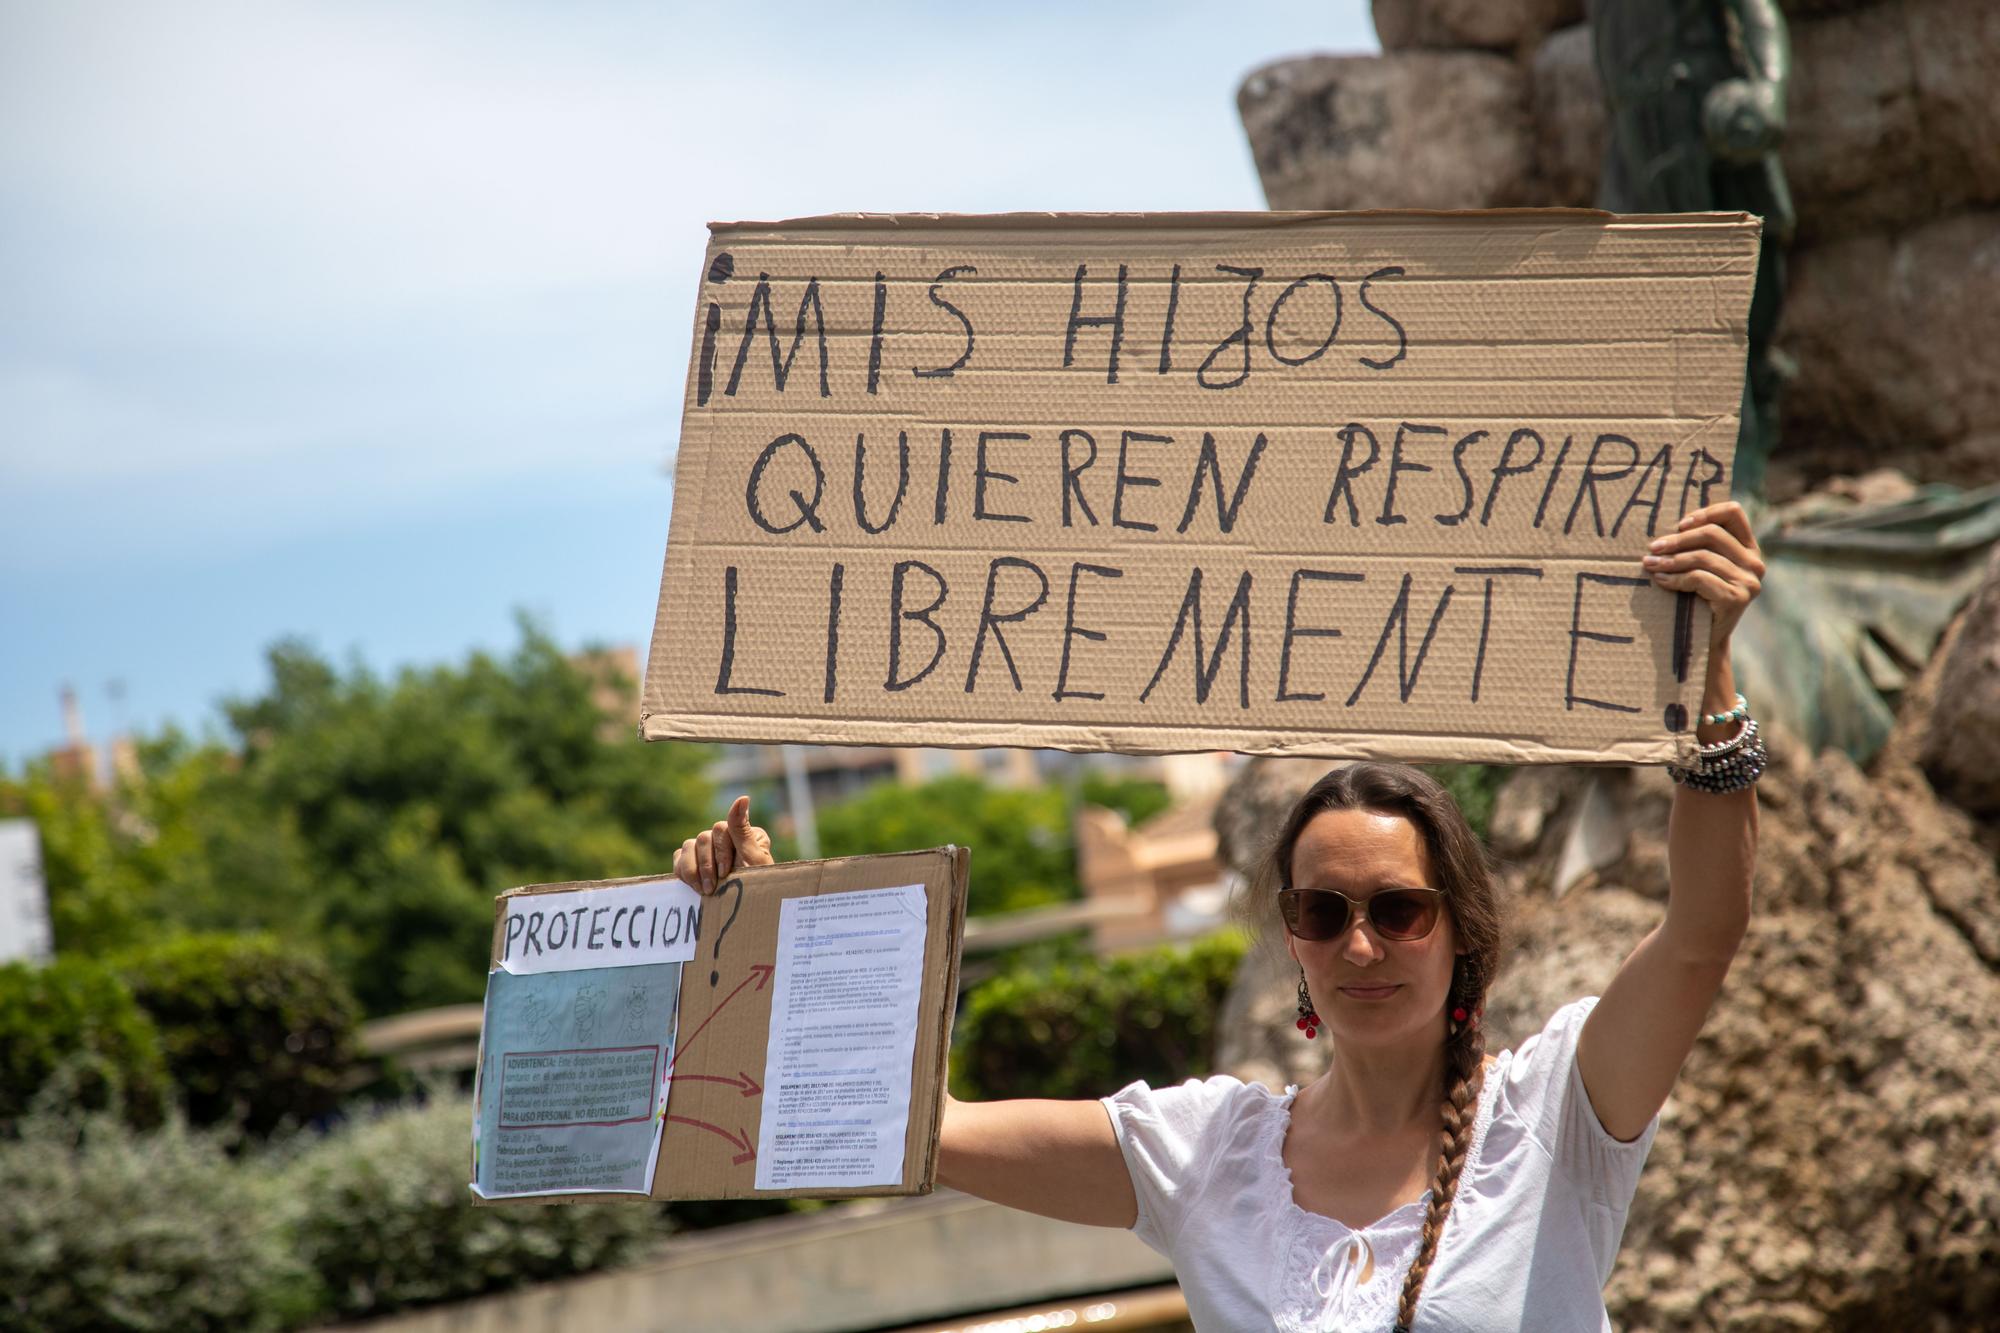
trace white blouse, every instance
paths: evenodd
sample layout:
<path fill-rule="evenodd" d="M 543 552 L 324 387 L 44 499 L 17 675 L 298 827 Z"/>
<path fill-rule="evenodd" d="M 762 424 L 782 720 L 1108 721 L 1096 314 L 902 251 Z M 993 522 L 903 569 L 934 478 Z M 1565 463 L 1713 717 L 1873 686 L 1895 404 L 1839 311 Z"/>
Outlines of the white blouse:
<path fill-rule="evenodd" d="M 1404 1276 L 1417 1250 L 1429 1194 L 1358 1230 L 1297 1206 L 1281 1151 L 1296 1088 L 1281 1096 L 1231 1077 L 1219 1076 L 1157 1091 L 1137 1082 L 1104 1100 L 1139 1198 L 1134 1234 L 1173 1262 L 1196 1329 L 1230 1333 L 1261 1329 L 1389 1333 Z M 1602 1127 L 1588 1101 L 1574 1054 L 1594 997 L 1562 1007 L 1539 1034 L 1495 1058 L 1482 1089 L 1468 1159 L 1418 1306 L 1415 1333 L 1534 1329 L 1539 1333 L 1602 1333 L 1610 1327 L 1602 1297 L 1658 1117 L 1632 1143 L 1617 1141 Z"/>

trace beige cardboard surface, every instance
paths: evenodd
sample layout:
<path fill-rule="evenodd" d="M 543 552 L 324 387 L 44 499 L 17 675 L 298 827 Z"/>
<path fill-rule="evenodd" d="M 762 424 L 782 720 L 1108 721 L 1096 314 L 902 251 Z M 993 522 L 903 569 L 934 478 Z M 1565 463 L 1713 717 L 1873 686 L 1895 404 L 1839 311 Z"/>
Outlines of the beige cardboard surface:
<path fill-rule="evenodd" d="M 751 867 L 734 876 L 703 910 L 696 959 L 684 965 L 674 1064 L 652 1197 L 660 1200 L 923 1194 L 933 1189 L 969 871 L 968 849 L 941 848 L 924 851 Z M 787 898 L 922 883 L 927 902 L 925 958 L 914 1055 L 903 1181 L 890 1187 L 759 1190 L 754 1187 L 773 976 L 780 906 Z M 518 895 L 589 889 L 636 882 L 630 879 L 526 886 L 497 898 L 493 960 L 499 958 L 507 900 Z M 635 1195 L 582 1193 L 476 1201 L 498 1204 L 630 1201 Z"/>
<path fill-rule="evenodd" d="M 1686 510 L 1728 497 L 1759 223 L 1744 214 L 1631 218 L 1573 210 L 1438 214 L 862 216 L 714 227 L 699 292 L 668 550 L 641 709 L 646 738 L 1269 753 L 1499 761 L 1659 762 L 1691 748 L 1706 641 L 1706 609 L 1644 582 L 1638 558 Z"/>

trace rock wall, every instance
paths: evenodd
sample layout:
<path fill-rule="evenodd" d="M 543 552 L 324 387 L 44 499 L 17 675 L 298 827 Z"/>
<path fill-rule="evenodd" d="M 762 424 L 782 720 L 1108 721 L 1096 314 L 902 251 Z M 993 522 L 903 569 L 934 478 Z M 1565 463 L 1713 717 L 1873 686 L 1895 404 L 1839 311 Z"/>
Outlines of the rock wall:
<path fill-rule="evenodd" d="M 1784 401 L 1784 438 L 1769 475 L 1772 498 L 1788 498 L 1830 476 L 1887 464 L 1918 478 L 1974 485 L 2000 478 L 2000 359 L 1993 336 L 2000 296 L 2000 4 L 1983 0 L 1789 0 L 1795 69 L 1784 158 L 1800 218 L 1780 343 L 1800 365 Z M 1580 0 L 1374 0 L 1381 56 L 1307 56 L 1273 62 L 1246 77 L 1237 100 L 1272 208 L 1476 207 L 1593 204 L 1607 133 Z"/>
<path fill-rule="evenodd" d="M 2000 853 L 2000 554 L 1996 554 L 1987 569 L 1984 584 L 1937 650 L 1937 686 L 1933 720 L 1918 757 L 1934 787 L 1981 822 L 1981 837 L 1990 849 Z M 2000 922 L 1985 922 L 1989 929 L 2000 935 Z"/>

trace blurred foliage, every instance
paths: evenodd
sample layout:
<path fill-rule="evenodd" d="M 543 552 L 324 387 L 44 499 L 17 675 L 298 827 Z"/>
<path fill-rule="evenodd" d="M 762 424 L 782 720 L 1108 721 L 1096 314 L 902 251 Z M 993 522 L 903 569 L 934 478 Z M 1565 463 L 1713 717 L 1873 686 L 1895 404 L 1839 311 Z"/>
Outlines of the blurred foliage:
<path fill-rule="evenodd" d="M 665 1232 L 663 1209 L 652 1203 L 474 1206 L 466 1183 L 470 1175 L 469 1128 L 474 1114 L 469 1099 L 443 1096 L 427 1106 L 402 1109 L 340 1131 L 305 1149 L 284 1173 L 296 1203 L 295 1254 L 319 1278 L 327 1317 L 357 1318 L 564 1277 L 624 1261 Z"/>
<path fill-rule="evenodd" d="M 59 959 L 43 968 L 19 962 L 0 966 L 0 1127 L 14 1124 L 40 1100 L 52 1099 L 93 1111 L 109 1111 L 141 1125 L 160 1122 L 170 1087 L 155 1028 L 125 983 L 110 967 L 91 959 Z"/>
<path fill-rule="evenodd" d="M 355 1057 L 356 1007 L 345 986 L 324 962 L 266 936 L 181 936 L 109 959 L 62 958 L 42 969 L 19 963 L 0 968 L 0 1125 L 15 1121 L 39 1101 L 64 1110 L 115 1112 L 138 1126 L 156 1125 L 171 1104 L 198 1127 L 216 1126 L 263 1136 L 287 1121 L 303 1123 L 334 1110 Z"/>
<path fill-rule="evenodd" d="M 271 1330 L 301 1326 L 313 1317 L 319 1305 L 311 1276 L 289 1251 L 287 1195 L 274 1172 L 259 1164 L 233 1162 L 216 1136 L 189 1131 L 176 1120 L 153 1132 L 136 1133 L 110 1117 L 31 1117 L 19 1137 L 0 1146 L 0 1329 L 60 1333 L 130 1330 L 134 1333 L 204 1333 L 208 1330 Z"/>
<path fill-rule="evenodd" d="M 1425 771 L 1447 789 L 1457 803 L 1475 833 L 1483 840 L 1487 835 L 1497 793 L 1512 770 L 1504 766 L 1468 764 L 1445 764 L 1425 767 Z"/>
<path fill-rule="evenodd" d="M 1006 912 L 1065 901 L 1077 896 L 1068 794 L 1059 787 L 999 788 L 973 776 L 950 776 L 912 787 L 881 783 L 846 801 L 822 807 L 815 813 L 823 856 L 834 857 L 917 849 L 949 844 L 972 847 L 974 856 L 967 910 L 974 913 Z"/>
<path fill-rule="evenodd" d="M 56 947 L 63 954 L 100 954 L 129 947 L 168 930 L 259 930 L 312 945 L 331 961 L 369 1015 L 481 998 L 496 893 L 522 883 L 651 873 L 669 867 L 679 839 L 706 814 L 705 750 L 673 744 L 639 745 L 600 709 L 604 679 L 568 660 L 549 638 L 524 621 L 519 646 L 505 659 L 477 653 L 462 665 L 407 670 L 386 681 L 357 665 L 340 670 L 300 643 L 282 643 L 269 652 L 271 684 L 264 694 L 227 703 L 228 739 L 197 743 L 172 733 L 141 746 L 142 778 L 103 798 L 54 777 L 45 764 L 0 783 L 0 814 L 26 814 L 40 826 Z M 607 683 L 622 698 L 626 681 Z"/>
<path fill-rule="evenodd" d="M 955 1033 L 951 1079 L 954 1095 L 973 1100 L 1007 1097 L 1079 1098 L 1104 1096 L 1138 1078 L 1160 1087 L 1207 1074 L 1212 1066 L 1216 1015 L 1246 949 L 1243 937 L 1232 930 L 1187 945 L 1168 946 L 1104 961 L 1090 960 L 1018 967 L 984 982 L 968 995 Z"/>
<path fill-rule="evenodd" d="M 1085 773 L 1075 789 L 1079 802 L 1118 811 L 1132 827 L 1141 824 L 1170 807 L 1173 799 L 1164 784 L 1154 781 L 1129 778 L 1092 770 Z"/>
<path fill-rule="evenodd" d="M 974 850 L 967 911 L 974 914 L 1010 912 L 1073 900 L 1081 894 L 1076 876 L 1072 814 L 1079 801 L 1106 806 L 1137 822 L 1165 808 L 1170 799 L 1161 784 L 1092 774 L 1075 784 L 1000 788 L 972 775 L 952 775 L 913 787 L 885 781 L 843 802 L 826 805 L 815 812 L 822 856 L 835 857 L 956 845 Z M 796 848 L 780 845 L 781 857 L 796 855 Z"/>
<path fill-rule="evenodd" d="M 267 936 L 191 935 L 119 959 L 119 970 L 159 1033 L 159 1043 L 186 1117 L 197 1126 L 229 1125 L 261 1138 L 286 1123 L 306 1124 L 334 1110 L 356 1058 L 357 1006 L 343 981 L 322 960 Z"/>
<path fill-rule="evenodd" d="M 594 1205 L 475 1207 L 468 1189 L 470 1102 L 464 1097 L 445 1097 L 320 1136 L 311 1134 L 262 1152 L 232 1155 L 222 1134 L 188 1129 L 178 1118 L 141 1134 L 108 1117 L 43 1114 L 26 1119 L 20 1136 L 0 1146 L 0 1330 L 287 1330 L 486 1293 L 596 1269 L 628 1259 L 666 1232 L 663 1209 L 649 1202 Z"/>

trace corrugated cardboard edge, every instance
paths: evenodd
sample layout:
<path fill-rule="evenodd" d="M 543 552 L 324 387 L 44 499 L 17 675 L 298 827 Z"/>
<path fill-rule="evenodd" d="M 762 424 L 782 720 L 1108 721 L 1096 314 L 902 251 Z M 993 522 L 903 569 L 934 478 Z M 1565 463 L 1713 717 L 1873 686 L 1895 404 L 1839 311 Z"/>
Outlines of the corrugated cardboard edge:
<path fill-rule="evenodd" d="M 1761 228 L 1761 218 L 1744 212 L 1621 214 L 1586 208 L 1498 208 L 1462 210 L 1391 209 L 1339 211 L 1330 210 L 1133 212 L 1015 212 L 991 214 L 863 212 L 817 215 L 777 220 L 711 221 L 707 226 L 712 235 L 775 230 L 894 230 L 906 224 L 955 230 L 1019 230 L 1117 228 L 1281 227 L 1351 221 L 1381 222 L 1401 219 L 1536 220 L 1596 221 L 1637 225 L 1676 225 L 1754 222 Z"/>
<path fill-rule="evenodd" d="M 816 872 L 814 892 L 819 892 L 827 870 L 866 861 L 890 864 L 903 859 L 937 860 L 942 876 L 927 871 L 922 877 L 932 909 L 942 906 L 947 912 L 942 961 L 926 955 L 923 994 L 929 1002 L 919 1017 L 917 1047 L 913 1054 L 912 1098 L 919 1082 L 914 1076 L 920 1068 L 932 1076 L 935 1092 L 923 1117 L 913 1103 L 906 1135 L 906 1169 L 908 1164 L 907 1135 L 923 1131 L 917 1176 L 897 1185 L 827 1189 L 758 1190 L 730 1197 L 788 1198 L 793 1197 L 830 1198 L 929 1194 L 935 1186 L 969 884 L 970 848 L 949 846 L 867 857 L 835 858 L 744 869 L 746 894 L 758 878 Z M 488 1198 L 473 1194 L 475 1205 L 558 1204 L 681 1200 L 712 1197 L 675 1190 L 668 1176 L 669 1163 L 664 1153 L 657 1164 L 651 1194 L 589 1192 Z M 614 879 L 529 885 L 510 890 L 495 898 L 496 925 L 491 958 L 497 964 L 504 937 L 506 901 L 516 896 L 611 887 L 670 879 L 674 876 L 657 874 Z M 704 929 L 711 919 L 704 911 Z"/>
<path fill-rule="evenodd" d="M 925 722 L 924 745 L 963 748 L 1011 747 L 1134 754 L 1172 754 L 1226 750 L 1247 755 L 1422 763 L 1561 764 L 1636 766 L 1691 762 L 1696 743 L 1692 732 L 1661 740 L 1637 740 L 1582 750 L 1530 739 L 1477 736 L 1311 732 L 1235 731 L 1218 727 L 1178 732 L 1172 728 L 1087 724 L 944 722 Z M 909 744 L 908 722 L 817 718 L 729 717 L 656 713 L 641 717 L 640 734 L 645 741 L 678 740 L 729 743 L 892 746 Z"/>

